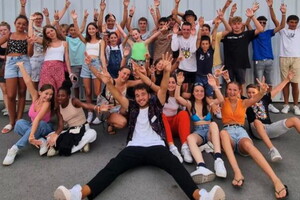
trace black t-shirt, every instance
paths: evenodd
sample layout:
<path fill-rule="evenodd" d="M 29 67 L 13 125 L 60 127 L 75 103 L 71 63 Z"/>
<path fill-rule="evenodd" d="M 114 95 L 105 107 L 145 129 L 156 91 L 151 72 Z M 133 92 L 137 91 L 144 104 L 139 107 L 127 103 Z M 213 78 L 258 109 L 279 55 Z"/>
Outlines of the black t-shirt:
<path fill-rule="evenodd" d="M 252 31 L 245 31 L 239 34 L 230 33 L 226 36 L 224 38 L 222 41 L 224 45 L 224 59 L 225 67 L 231 69 L 243 68 L 244 69 L 249 68 L 251 67 L 249 59 L 248 50 L 249 43 L 255 38 L 255 30 L 250 30 Z"/>
<path fill-rule="evenodd" d="M 198 48 L 196 52 L 197 69 L 197 73 L 195 73 L 199 76 L 208 75 L 206 74 L 212 73 L 213 61 L 214 50 L 211 46 L 205 54 L 202 49 L 203 48 Z"/>
<path fill-rule="evenodd" d="M 266 124 L 270 124 L 272 123 L 270 119 L 268 108 L 269 104 L 272 103 L 271 94 L 269 93 L 267 93 L 259 102 L 255 104 L 248 108 L 247 109 L 246 113 L 247 115 L 247 119 L 249 123 L 249 124 L 253 122 L 254 122 L 255 119 L 259 119 L 262 123 Z"/>

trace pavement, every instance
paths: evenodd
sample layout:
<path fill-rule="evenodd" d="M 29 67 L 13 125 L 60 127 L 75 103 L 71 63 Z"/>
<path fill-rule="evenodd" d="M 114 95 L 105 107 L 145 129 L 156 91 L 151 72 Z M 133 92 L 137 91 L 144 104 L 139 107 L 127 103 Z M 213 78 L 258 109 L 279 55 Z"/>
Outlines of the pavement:
<path fill-rule="evenodd" d="M 0 200 L 52 200 L 55 189 L 60 185 L 64 185 L 69 188 L 78 183 L 82 185 L 86 183 L 92 178 L 108 163 L 110 159 L 116 156 L 126 145 L 126 129 L 118 131 L 116 135 L 108 135 L 104 130 L 104 125 L 93 126 L 97 130 L 98 136 L 97 140 L 90 145 L 90 152 L 86 153 L 78 152 L 69 157 L 62 157 L 58 156 L 50 158 L 45 156 L 39 156 L 38 150 L 30 144 L 18 154 L 14 163 L 10 166 L 6 166 L 0 165 Z M 130 170 L 119 177 L 103 192 L 95 199 L 116 200 L 133 200 L 137 199 L 142 200 L 179 200 L 188 199 L 170 175 L 160 169 L 149 166 Z M 270 180 L 254 162 L 250 157 L 242 157 L 237 154 L 237 159 L 241 169 L 245 177 L 245 182 L 243 187 L 239 189 L 232 187 L 231 182 L 233 178 L 233 173 L 225 155 L 224 159 L 228 174 L 226 179 L 217 178 L 212 182 L 199 185 L 199 188 L 204 188 L 209 190 L 216 184 L 222 187 L 225 191 L 227 200 L 271 200 L 275 199 L 273 186 Z M 289 200 L 300 200 L 300 136 L 294 128 L 286 134 L 272 141 L 281 153 L 283 160 L 278 163 L 270 163 L 275 172 L 289 188 Z M 19 136 L 12 131 L 8 134 L 0 134 L 0 157 L 2 162 L 9 148 L 18 140 Z M 268 150 L 262 141 L 254 139 L 254 143 L 267 159 L 269 160 Z M 287 114 L 272 114 L 271 117 L 275 121 L 285 118 L 294 116 L 292 112 Z M 213 159 L 211 155 L 204 153 L 204 158 L 208 167 L 213 171 Z M 0 126 L 1 128 L 8 123 L 8 118 L 0 115 Z M 183 164 L 190 173 L 195 170 L 195 163 L 193 164 Z M 275 104 L 278 108 L 282 106 L 281 104 Z M 2 109 L 3 104 L 0 104 L 0 109 Z"/>

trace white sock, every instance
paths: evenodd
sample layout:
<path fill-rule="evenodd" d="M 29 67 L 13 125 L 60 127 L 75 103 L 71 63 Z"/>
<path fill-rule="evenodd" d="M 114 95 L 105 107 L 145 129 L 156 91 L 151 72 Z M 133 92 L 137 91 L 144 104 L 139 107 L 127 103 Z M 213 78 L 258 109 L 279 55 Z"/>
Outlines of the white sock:
<path fill-rule="evenodd" d="M 182 148 L 181 146 L 182 149 L 187 149 L 188 147 L 187 143 L 182 144 Z"/>
<path fill-rule="evenodd" d="M 177 147 L 173 144 L 169 146 L 170 151 L 178 150 L 177 149 Z"/>
<path fill-rule="evenodd" d="M 14 145 L 10 148 L 12 149 L 19 150 L 19 148 L 15 145 Z"/>

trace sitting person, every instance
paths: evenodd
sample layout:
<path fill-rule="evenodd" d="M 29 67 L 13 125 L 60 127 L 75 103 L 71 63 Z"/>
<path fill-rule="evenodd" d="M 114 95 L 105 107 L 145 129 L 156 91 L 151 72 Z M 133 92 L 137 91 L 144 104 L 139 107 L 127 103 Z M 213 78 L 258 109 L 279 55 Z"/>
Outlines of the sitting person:
<path fill-rule="evenodd" d="M 288 83 L 293 79 L 295 73 L 290 72 L 287 77 L 280 84 L 273 88 L 270 92 L 263 96 L 263 98 L 257 103 L 248 108 L 246 113 L 251 133 L 257 138 L 261 138 L 268 148 L 272 163 L 278 161 L 283 160 L 280 154 L 273 144 L 270 140 L 270 138 L 274 138 L 278 137 L 287 132 L 292 128 L 296 128 L 297 132 L 300 133 L 300 121 L 298 117 L 293 117 L 285 119 L 272 123 L 270 117 L 268 107 L 272 102 L 272 97 L 276 96 L 285 86 Z M 247 91 L 248 98 L 253 98 L 259 91 L 258 86 L 251 84 L 246 87 Z"/>
<path fill-rule="evenodd" d="M 45 84 L 41 86 L 39 91 L 36 90 L 33 83 L 24 66 L 24 62 L 18 62 L 17 65 L 19 69 L 22 74 L 24 81 L 31 95 L 32 101 L 28 114 L 31 119 L 31 122 L 24 119 L 18 120 L 14 128 L 14 132 L 20 135 L 21 137 L 8 151 L 6 156 L 3 162 L 3 165 L 9 165 L 13 164 L 16 156 L 20 149 L 27 145 L 28 141 L 35 146 L 41 150 L 39 152 L 41 156 L 46 153 L 48 149 L 47 148 L 46 140 L 43 138 L 51 132 L 54 131 L 50 122 L 51 114 L 54 108 L 54 87 L 49 84 Z"/>
<path fill-rule="evenodd" d="M 195 83 L 192 92 L 193 92 L 189 101 L 180 96 L 180 89 L 182 84 L 184 80 L 183 72 L 179 72 L 177 76 L 177 84 L 175 93 L 175 97 L 178 102 L 184 106 L 186 106 L 191 116 L 191 120 L 193 121 L 194 129 L 192 134 L 188 136 L 187 141 L 191 152 L 197 164 L 197 168 L 196 171 L 192 172 L 191 175 L 196 184 L 204 183 L 211 181 L 215 178 L 215 174 L 206 167 L 202 154 L 198 147 L 210 141 L 214 144 L 214 157 L 215 159 L 214 166 L 216 174 L 219 177 L 226 178 L 227 174 L 222 157 L 221 152 L 219 131 L 217 123 L 212 121 L 211 105 L 223 103 L 224 99 L 217 85 L 215 78 L 211 74 L 207 75 L 207 81 L 210 86 L 215 92 L 217 99 L 206 98 L 205 94 L 205 87 L 200 83 Z"/>
<path fill-rule="evenodd" d="M 108 105 L 100 107 L 89 103 L 82 103 L 79 99 L 75 98 L 71 98 L 71 91 L 72 83 L 69 81 L 64 81 L 62 86 L 58 90 L 57 98 L 58 110 L 58 119 L 59 123 L 58 128 L 55 133 L 49 134 L 48 139 L 48 143 L 50 148 L 46 156 L 53 156 L 57 154 L 67 156 L 69 156 L 79 150 L 83 149 L 84 153 L 89 151 L 89 143 L 95 142 L 97 134 L 95 130 L 90 128 L 85 115 L 83 108 L 93 110 L 98 112 L 105 107 L 108 109 Z M 65 121 L 69 128 L 65 131 L 62 132 L 63 126 L 63 121 Z"/>
<path fill-rule="evenodd" d="M 169 58 L 165 58 L 164 75 L 157 96 L 151 96 L 149 92 L 149 88 L 144 84 L 137 85 L 134 90 L 135 100 L 130 100 L 120 94 L 117 88 L 112 84 L 110 75 L 105 68 L 103 72 L 97 73 L 97 77 L 101 79 L 107 86 L 108 90 L 110 90 L 114 97 L 124 109 L 128 110 L 129 127 L 128 142 L 126 147 L 114 158 L 87 184 L 82 187 L 80 185 L 76 185 L 70 190 L 63 186 L 58 187 L 54 194 L 54 199 L 59 200 L 63 199 L 70 200 L 78 200 L 86 198 L 93 199 L 106 189 L 117 177 L 128 170 L 141 166 L 155 166 L 160 168 L 172 175 L 178 184 L 190 199 L 211 200 L 216 199 L 225 200 L 225 192 L 217 185 L 209 192 L 203 189 L 199 190 L 197 186 L 193 181 L 189 174 L 184 167 L 172 153 L 165 147 L 165 133 L 162 120 L 162 109 L 166 99 L 167 86 L 171 68 L 171 63 Z"/>
<path fill-rule="evenodd" d="M 252 141 L 245 130 L 244 125 L 246 113 L 246 109 L 254 104 L 260 100 L 264 95 L 268 88 L 267 84 L 263 81 L 261 82 L 257 80 L 260 86 L 261 90 L 254 97 L 250 99 L 246 99 L 242 100 L 240 97 L 241 93 L 240 85 L 235 82 L 230 82 L 227 86 L 227 96 L 222 106 L 222 120 L 224 127 L 220 134 L 222 146 L 227 156 L 229 162 L 234 172 L 234 178 L 231 185 L 238 187 L 242 187 L 244 181 L 244 177 L 238 165 L 234 152 L 236 152 L 242 155 L 250 155 L 256 163 L 265 173 L 272 181 L 274 186 L 276 198 L 283 198 L 288 196 L 288 191 L 287 186 L 284 185 L 263 156 L 258 149 L 254 146 Z"/>

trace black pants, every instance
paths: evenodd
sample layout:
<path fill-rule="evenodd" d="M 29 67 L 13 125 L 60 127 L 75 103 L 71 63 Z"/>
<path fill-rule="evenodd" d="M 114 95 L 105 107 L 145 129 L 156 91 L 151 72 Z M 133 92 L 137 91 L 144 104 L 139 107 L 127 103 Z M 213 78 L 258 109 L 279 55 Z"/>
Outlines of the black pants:
<path fill-rule="evenodd" d="M 107 187 L 120 175 L 126 171 L 135 167 L 149 165 L 158 167 L 164 170 L 170 174 L 175 180 L 181 188 L 190 199 L 194 199 L 193 196 L 194 191 L 198 188 L 192 179 L 190 175 L 179 161 L 166 147 L 162 146 L 154 146 L 150 147 L 127 147 L 124 149 L 103 168 L 87 185 L 91 188 L 91 195 L 88 196 L 89 199 L 93 199 L 99 194 Z"/>

